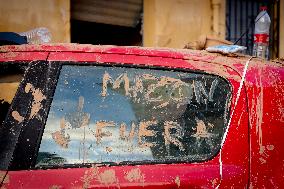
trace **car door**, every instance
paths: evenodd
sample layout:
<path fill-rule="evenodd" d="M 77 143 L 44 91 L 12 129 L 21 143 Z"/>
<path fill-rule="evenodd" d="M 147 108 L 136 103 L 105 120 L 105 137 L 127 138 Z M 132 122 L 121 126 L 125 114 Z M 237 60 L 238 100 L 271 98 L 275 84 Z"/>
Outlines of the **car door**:
<path fill-rule="evenodd" d="M 240 77 L 234 70 L 217 64 L 208 66 L 208 62 L 196 62 L 189 60 L 150 56 L 91 53 L 54 53 L 49 54 L 49 62 L 39 69 L 37 63 L 31 70 L 28 80 L 24 82 L 21 90 L 24 95 L 29 95 L 31 100 L 28 112 L 24 113 L 24 122 L 8 173 L 9 181 L 3 185 L 7 188 L 139 188 L 187 188 L 246 187 L 248 182 L 248 120 L 246 98 L 244 88 L 240 92 L 240 98 L 236 104 L 236 95 L 240 85 Z M 16 122 L 13 116 L 8 117 L 7 124 Z"/>

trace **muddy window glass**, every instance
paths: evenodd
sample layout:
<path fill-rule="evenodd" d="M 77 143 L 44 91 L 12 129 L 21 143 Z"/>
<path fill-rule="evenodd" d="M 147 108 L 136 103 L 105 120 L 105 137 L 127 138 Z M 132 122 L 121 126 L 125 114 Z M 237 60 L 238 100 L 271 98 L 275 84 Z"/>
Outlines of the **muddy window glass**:
<path fill-rule="evenodd" d="M 229 84 L 223 79 L 217 76 L 186 72 L 118 67 L 80 66 L 65 65 L 62 68 L 40 146 L 36 166 L 46 166 L 70 164 L 114 162 L 154 161 L 158 162 L 165 161 L 200 161 L 209 159 L 218 153 L 222 137 L 227 124 L 228 106 L 231 92 Z"/>
<path fill-rule="evenodd" d="M 5 119 L 10 106 L 18 88 L 19 84 L 23 77 L 27 64 L 19 63 L 6 63 L 0 62 L 0 128 Z"/>

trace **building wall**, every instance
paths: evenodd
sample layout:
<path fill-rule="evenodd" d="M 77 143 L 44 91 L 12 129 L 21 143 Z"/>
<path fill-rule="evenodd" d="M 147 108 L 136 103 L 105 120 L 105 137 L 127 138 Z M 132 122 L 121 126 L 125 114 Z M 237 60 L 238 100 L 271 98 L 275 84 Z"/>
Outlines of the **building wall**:
<path fill-rule="evenodd" d="M 186 43 L 196 40 L 202 35 L 211 35 L 225 39 L 225 0 L 144 0 L 143 31 L 143 45 L 146 46 L 162 47 L 183 48 Z"/>
<path fill-rule="evenodd" d="M 70 42 L 70 0 L 0 0 L 0 31 L 5 31 L 22 32 L 30 30 L 37 27 L 45 27 L 49 29 L 52 35 L 52 42 Z"/>

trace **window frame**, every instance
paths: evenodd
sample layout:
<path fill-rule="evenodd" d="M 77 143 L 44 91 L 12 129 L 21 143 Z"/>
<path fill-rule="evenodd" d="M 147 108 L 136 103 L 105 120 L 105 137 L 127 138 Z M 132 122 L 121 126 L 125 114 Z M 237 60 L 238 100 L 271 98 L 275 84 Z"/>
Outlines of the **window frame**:
<path fill-rule="evenodd" d="M 16 66 L 20 65 L 18 66 L 24 66 L 21 68 L 18 68 L 17 72 L 18 71 L 19 73 L 20 69 L 23 73 L 22 74 L 22 78 L 20 82 L 19 80 L 19 84 L 17 88 L 14 96 L 9 107 L 8 111 L 9 111 L 9 110 L 12 105 L 14 97 L 15 98 L 18 91 L 20 87 L 21 82 L 24 78 L 25 76 L 26 70 L 28 67 L 28 62 L 14 61 L 2 61 L 4 62 L 0 62 L 0 67 L 2 66 L 6 67 L 5 66 L 9 67 L 10 65 L 13 66 L 18 65 Z M 4 122 L 7 117 L 8 114 L 9 113 L 7 112 L 5 117 L 2 123 L 3 123 L 4 126 Z M 0 75 L 1 73 L 4 70 L 0 70 Z M 0 129 L 2 125 L 1 124 L 0 122 Z M 22 68 L 24 67 L 25 67 L 27 68 Z M 4 73 L 6 73 L 5 70 Z M 9 72 L 8 74 L 10 74 Z"/>
<path fill-rule="evenodd" d="M 101 63 L 93 61 L 93 62 L 66 61 L 65 61 L 51 61 L 50 64 L 55 64 L 58 70 L 57 72 L 56 81 L 53 91 L 49 94 L 52 94 L 52 97 L 47 97 L 52 100 L 56 89 L 56 88 L 62 67 L 64 65 L 88 66 L 114 67 L 134 68 L 141 69 L 150 69 L 172 71 L 177 71 L 187 73 L 191 73 L 209 75 L 213 75 L 218 77 L 226 82 L 230 88 L 230 92 L 227 104 L 227 121 L 231 113 L 230 113 L 233 96 L 233 90 L 232 85 L 229 80 L 219 75 L 215 74 L 208 73 L 204 71 L 200 70 L 194 70 L 186 68 L 178 68 L 164 67 L 148 65 L 128 64 L 107 62 Z M 33 161 L 29 169 L 43 169 L 43 170 L 47 169 L 70 168 L 76 168 L 87 167 L 85 168 L 96 166 L 112 166 L 135 165 L 144 165 L 167 164 L 171 164 L 178 163 L 176 164 L 189 163 L 200 163 L 212 160 L 218 155 L 221 149 L 221 145 L 211 157 L 204 160 L 193 161 L 186 158 L 179 159 L 172 158 L 169 160 L 154 160 L 132 161 L 125 161 L 118 163 L 113 162 L 93 163 L 70 164 L 45 166 L 41 167 L 35 167 L 37 156 L 40 146 L 41 139 L 43 135 L 44 129 L 43 127 L 38 138 L 38 143 L 34 146 L 35 150 Z M 48 106 L 48 110 L 46 114 L 46 118 L 44 122 L 44 128 L 47 119 L 52 101 L 50 101 Z M 224 128 L 224 133 L 225 131 L 228 123 L 227 122 Z"/>
<path fill-rule="evenodd" d="M 48 108 L 51 101 L 50 96 L 51 98 L 52 87 L 54 87 L 54 83 L 56 80 L 58 68 L 58 64 L 50 65 L 47 61 L 41 60 L 36 61 L 32 61 L 28 62 L 28 66 L 26 70 L 22 81 L 21 81 L 15 96 L 10 107 L 5 120 L 3 126 L 0 130 L 0 147 L 1 151 L 0 155 L 0 170 L 19 170 L 30 169 L 34 160 L 35 145 L 38 141 L 38 132 L 42 130 L 44 124 L 47 117 Z M 29 119 L 30 106 L 33 100 L 32 95 L 25 92 L 25 87 L 28 83 L 33 84 L 35 88 L 43 89 L 45 92 L 47 98 L 43 104 L 43 108 L 37 113 L 42 119 Z M 13 117 L 11 112 L 16 111 L 25 119 L 21 122 L 17 122 Z M 27 141 L 27 138 L 31 138 L 31 141 Z M 45 81 L 51 81 L 47 83 Z"/>

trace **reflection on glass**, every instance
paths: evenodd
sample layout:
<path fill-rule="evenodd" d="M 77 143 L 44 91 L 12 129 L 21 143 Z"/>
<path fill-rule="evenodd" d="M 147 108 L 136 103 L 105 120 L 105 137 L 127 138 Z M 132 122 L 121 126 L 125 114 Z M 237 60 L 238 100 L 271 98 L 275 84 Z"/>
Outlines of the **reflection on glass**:
<path fill-rule="evenodd" d="M 36 166 L 87 163 L 94 163 L 153 160 L 184 160 L 195 161 L 208 159 L 218 152 L 225 127 L 228 110 L 227 104 L 230 98 L 230 87 L 228 83 L 217 76 L 192 73 L 160 70 L 113 67 L 89 66 L 79 66 L 63 65 L 41 142 Z"/>

